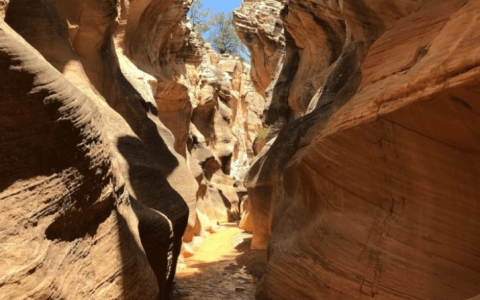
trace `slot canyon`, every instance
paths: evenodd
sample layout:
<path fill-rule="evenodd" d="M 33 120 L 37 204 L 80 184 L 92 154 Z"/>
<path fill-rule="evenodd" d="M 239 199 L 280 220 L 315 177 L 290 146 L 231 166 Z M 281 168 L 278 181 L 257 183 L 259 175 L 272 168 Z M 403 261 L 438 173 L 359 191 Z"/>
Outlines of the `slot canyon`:
<path fill-rule="evenodd" d="M 177 300 L 255 299 L 260 300 L 334 299 L 419 300 L 480 300 L 480 0 L 244 0 L 233 13 L 233 27 L 250 54 L 249 61 L 233 55 L 217 53 L 187 16 L 193 0 L 0 0 L 0 300 L 98 300 L 102 299 Z"/>

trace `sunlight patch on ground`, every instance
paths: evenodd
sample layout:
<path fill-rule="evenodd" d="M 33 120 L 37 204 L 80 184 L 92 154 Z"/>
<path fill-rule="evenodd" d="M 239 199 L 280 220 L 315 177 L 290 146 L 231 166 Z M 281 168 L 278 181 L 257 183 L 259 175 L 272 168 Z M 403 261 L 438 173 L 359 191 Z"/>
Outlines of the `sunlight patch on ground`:
<path fill-rule="evenodd" d="M 233 227 L 222 226 L 222 230 L 206 238 L 203 243 L 196 248 L 193 256 L 184 260 L 177 269 L 175 284 L 171 299 L 199 300 L 236 299 L 254 299 L 256 283 L 261 276 L 266 265 L 266 251 L 249 250 L 252 235 L 247 233 L 235 226 Z"/>

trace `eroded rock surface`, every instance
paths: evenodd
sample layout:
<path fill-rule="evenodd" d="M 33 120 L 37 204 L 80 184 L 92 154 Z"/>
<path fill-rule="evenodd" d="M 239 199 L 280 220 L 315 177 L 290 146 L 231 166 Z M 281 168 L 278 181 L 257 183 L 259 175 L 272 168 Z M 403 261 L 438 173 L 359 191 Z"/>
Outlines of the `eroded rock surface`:
<path fill-rule="evenodd" d="M 236 57 L 216 55 L 201 39 L 186 19 L 191 0 L 102 1 L 41 1 L 12 0 L 0 2 L 0 218 L 0 299 L 161 299 L 168 298 L 183 240 L 188 243 L 207 231 L 214 232 L 217 223 L 239 219 L 241 196 L 246 193 L 241 182 L 253 156 L 252 145 L 257 133 L 261 129 L 264 99 L 252 86 L 249 66 Z"/>
<path fill-rule="evenodd" d="M 196 201 L 192 201 L 189 223 L 184 239 L 186 254 L 191 255 L 193 236 L 203 236 L 207 232 L 214 232 L 218 223 L 233 221 L 240 217 L 239 209 L 242 181 L 250 165 L 250 161 L 254 157 L 253 144 L 258 133 L 263 127 L 262 120 L 265 102 L 264 97 L 256 91 L 250 78 L 250 66 L 237 57 L 217 54 L 201 38 L 190 23 L 184 18 L 171 30 L 176 33 L 171 35 L 161 52 L 162 62 L 155 68 L 158 81 L 155 92 L 155 98 L 160 119 L 172 132 L 175 138 L 175 150 L 187 159 L 190 170 L 199 185 L 195 195 Z M 149 70 L 139 58 L 133 57 L 144 70 Z"/>
<path fill-rule="evenodd" d="M 259 92 L 265 94 L 272 81 L 277 66 L 284 53 L 285 43 L 285 37 L 282 22 L 280 18 L 280 14 L 284 6 L 281 1 L 271 0 L 265 1 L 244 1 L 241 7 L 234 12 L 234 23 L 238 34 L 251 53 L 252 71 L 252 78 L 255 86 Z"/>
<path fill-rule="evenodd" d="M 285 38 L 285 52 L 273 77 L 265 119 L 267 125 L 282 128 L 259 143 L 259 156 L 249 172 L 246 182 L 254 229 L 252 248 L 268 248 L 269 257 L 268 266 L 257 290 L 256 299 L 467 299 L 479 294 L 480 276 L 479 167 L 480 162 L 478 88 L 479 58 L 477 54 L 480 24 L 475 16 L 480 8 L 480 1 L 316 1 L 291 0 L 278 2 Z M 267 1 L 246 1 L 238 12 L 258 12 Z M 251 13 L 247 19 L 259 18 Z"/>

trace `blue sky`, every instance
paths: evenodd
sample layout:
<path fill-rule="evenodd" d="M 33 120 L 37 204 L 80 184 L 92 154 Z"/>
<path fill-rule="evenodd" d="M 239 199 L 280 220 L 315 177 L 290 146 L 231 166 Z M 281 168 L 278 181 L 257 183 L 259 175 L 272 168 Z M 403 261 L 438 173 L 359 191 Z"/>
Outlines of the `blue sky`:
<path fill-rule="evenodd" d="M 230 12 L 239 7 L 241 6 L 242 0 L 202 0 L 203 5 L 204 3 L 204 8 L 211 8 L 213 13 L 214 12 L 222 12 L 220 11 Z"/>

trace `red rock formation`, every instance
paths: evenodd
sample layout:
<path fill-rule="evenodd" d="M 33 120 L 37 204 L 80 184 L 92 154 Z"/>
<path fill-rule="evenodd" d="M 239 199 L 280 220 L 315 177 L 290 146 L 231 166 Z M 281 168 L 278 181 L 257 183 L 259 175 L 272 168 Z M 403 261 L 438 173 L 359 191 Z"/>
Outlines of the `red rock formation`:
<path fill-rule="evenodd" d="M 2 242 L 2 265 L 9 266 L 1 270 L 2 285 L 0 293 L 10 299 L 29 297 L 36 299 L 94 298 L 157 299 L 168 295 L 181 245 L 181 238 L 187 224 L 188 211 L 185 201 L 191 189 L 194 206 L 196 189 L 189 181 L 195 183 L 183 158 L 173 150 L 174 137 L 157 117 L 157 109 L 153 98 L 144 97 L 152 92 L 148 81 L 138 79 L 150 77 L 135 68 L 123 73 L 128 59 L 117 54 L 112 37 L 125 7 L 106 1 L 61 1 L 48 3 L 17 0 L 9 2 L 1 29 L 1 121 L 0 131 L 2 182 L 0 193 L 2 218 L 6 220 L 0 231 Z"/>
<path fill-rule="evenodd" d="M 244 1 L 243 5 L 238 10 L 234 11 L 234 22 L 238 35 L 247 46 L 251 54 L 252 72 L 252 77 L 253 83 L 258 91 L 264 95 L 272 80 L 274 73 L 281 58 L 284 53 L 285 41 L 284 33 L 282 23 L 280 19 L 280 13 L 284 6 L 280 1 L 271 0 L 265 1 Z"/>
<path fill-rule="evenodd" d="M 184 237 L 184 242 L 191 243 L 194 235 L 204 235 L 204 231 L 214 231 L 218 222 L 232 221 L 239 217 L 239 201 L 236 186 L 250 166 L 250 160 L 253 156 L 252 145 L 258 131 L 264 127 L 261 121 L 264 105 L 264 98 L 254 90 L 249 74 L 250 70 L 249 66 L 236 57 L 216 54 L 193 29 L 183 15 L 176 26 L 172 27 L 168 41 L 162 44 L 164 48 L 154 47 L 147 49 L 142 48 L 142 52 L 128 54 L 145 71 L 156 69 L 155 76 L 158 80 L 155 89 L 155 100 L 159 109 L 158 114 L 161 121 L 171 130 L 175 137 L 175 150 L 187 159 L 190 169 L 200 186 L 196 194 L 195 206 L 190 206 L 190 222 Z M 161 57 L 161 62 L 146 58 L 144 56 Z M 135 43 L 129 51 L 133 52 L 137 47 Z M 185 198 L 192 195 L 180 192 Z"/>
<path fill-rule="evenodd" d="M 291 0 L 284 9 L 282 17 L 287 38 L 283 70 L 293 72 L 289 66 L 296 60 L 293 77 L 286 86 L 275 86 L 272 93 L 284 96 L 273 99 L 267 116 L 271 122 L 282 117 L 290 121 L 267 144 L 250 171 L 246 182 L 254 224 L 253 248 L 268 248 L 270 262 L 257 290 L 257 299 L 467 299 L 480 293 L 480 274 L 479 167 L 480 161 L 478 87 L 479 66 L 478 35 L 480 24 L 475 16 L 480 9 L 480 1 L 343 1 L 339 7 L 334 1 L 316 2 Z M 311 79 L 312 92 L 302 94 Z"/>
<path fill-rule="evenodd" d="M 213 231 L 217 222 L 233 220 L 239 216 L 238 183 L 250 165 L 251 147 L 257 131 L 263 127 L 260 121 L 264 100 L 254 89 L 249 78 L 249 67 L 237 58 L 217 55 L 206 46 L 185 19 L 190 0 L 108 1 L 53 1 L 47 2 L 12 0 L 0 2 L 0 90 L 0 217 L 5 220 L 0 228 L 0 264 L 8 267 L 0 269 L 0 295 L 10 299 L 30 298 L 35 299 L 162 299 L 168 297 L 182 243 L 182 234 L 187 242 L 206 231 Z"/>
<path fill-rule="evenodd" d="M 125 178 L 120 170 L 127 168 L 116 157 L 120 151 L 109 140 L 107 132 L 110 125 L 103 120 L 109 117 L 126 136 L 139 141 L 123 119 L 110 108 L 85 95 L 54 68 L 16 33 L 2 21 L 0 32 L 1 72 L 1 153 L 2 182 L 0 189 L 2 224 L 0 231 L 2 266 L 0 273 L 2 280 L 1 295 L 7 299 L 21 299 L 28 297 L 35 299 L 115 298 L 158 299 L 164 292 L 166 282 L 173 274 L 166 264 L 172 264 L 173 250 L 179 239 L 173 237 L 172 224 L 159 210 L 168 213 L 179 233 L 186 224 L 187 210 L 178 194 L 164 197 L 162 203 L 140 204 L 139 200 L 154 200 L 146 198 L 136 200 L 126 187 Z M 177 212 L 162 209 L 169 202 L 175 205 Z M 171 189 L 164 179 L 154 181 Z"/>

